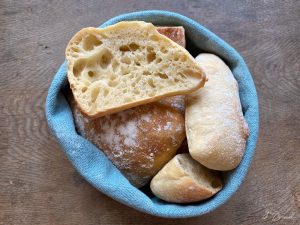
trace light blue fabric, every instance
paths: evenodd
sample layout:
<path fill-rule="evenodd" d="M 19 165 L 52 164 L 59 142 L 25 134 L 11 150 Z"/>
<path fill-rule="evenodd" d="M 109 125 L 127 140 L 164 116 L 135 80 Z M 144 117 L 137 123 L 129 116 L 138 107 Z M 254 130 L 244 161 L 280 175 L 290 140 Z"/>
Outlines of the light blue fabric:
<path fill-rule="evenodd" d="M 241 101 L 244 114 L 249 126 L 250 134 L 247 143 L 245 154 L 240 164 L 235 170 L 225 173 L 224 178 L 224 188 L 216 195 L 210 199 L 199 203 L 183 205 L 167 203 L 152 196 L 147 195 L 138 189 L 132 186 L 127 180 L 113 165 L 99 149 L 76 133 L 71 112 L 68 104 L 61 91 L 63 87 L 67 84 L 66 71 L 66 63 L 63 63 L 54 78 L 49 90 L 46 102 L 46 115 L 49 126 L 53 134 L 57 139 L 64 152 L 77 170 L 88 182 L 103 193 L 124 204 L 143 212 L 158 216 L 172 218 L 183 218 L 197 216 L 210 212 L 224 203 L 229 199 L 238 188 L 244 179 L 249 168 L 254 154 L 258 134 L 259 122 L 258 103 L 256 91 L 251 75 L 242 57 L 238 54 L 236 50 L 214 34 L 196 22 L 186 17 L 176 13 L 164 11 L 158 11 L 143 11 L 126 14 L 115 17 L 104 23 L 101 28 L 124 20 L 141 20 L 151 22 L 157 25 L 183 25 L 186 31 L 188 50 L 195 54 L 202 52 L 210 52 L 218 55 L 229 65 L 233 73 L 239 84 Z"/>

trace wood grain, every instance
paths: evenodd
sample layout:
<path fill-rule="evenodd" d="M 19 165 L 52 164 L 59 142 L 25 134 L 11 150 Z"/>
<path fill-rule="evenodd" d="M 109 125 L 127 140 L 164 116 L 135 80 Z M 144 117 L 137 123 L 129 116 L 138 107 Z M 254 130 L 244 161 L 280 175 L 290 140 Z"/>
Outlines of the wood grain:
<path fill-rule="evenodd" d="M 242 1 L 147 1 L 39 1 L 18 1 L 6 0 L 0 2 L 0 140 L 0 224 L 162 224 L 230 224 L 300 224 L 300 77 L 300 0 L 273 1 L 269 0 L 259 1 L 250 0 Z M 228 42 L 242 54 L 252 72 L 259 96 L 260 106 L 260 136 L 254 161 L 245 181 L 231 200 L 215 211 L 201 217 L 186 219 L 163 219 L 143 214 L 114 201 L 96 190 L 80 177 L 70 164 L 49 132 L 44 115 L 44 105 L 48 87 L 56 71 L 64 59 L 64 48 L 74 33 L 85 26 L 97 26 L 106 20 L 121 13 L 144 9 L 161 9 L 180 12 L 199 22 Z"/>

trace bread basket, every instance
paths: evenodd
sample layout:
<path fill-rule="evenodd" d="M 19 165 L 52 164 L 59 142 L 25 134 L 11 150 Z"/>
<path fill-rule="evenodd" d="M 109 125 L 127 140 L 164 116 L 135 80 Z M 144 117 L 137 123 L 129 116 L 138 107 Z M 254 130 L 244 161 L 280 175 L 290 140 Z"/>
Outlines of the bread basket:
<path fill-rule="evenodd" d="M 184 26 L 186 32 L 187 42 L 187 48 L 193 56 L 203 52 L 208 52 L 213 53 L 221 57 L 231 69 L 239 85 L 239 92 L 244 116 L 249 126 L 250 134 L 248 139 L 244 156 L 239 166 L 232 171 L 223 173 L 224 185 L 222 190 L 215 196 L 207 200 L 197 203 L 181 205 L 165 202 L 132 186 L 97 147 L 76 133 L 71 111 L 62 91 L 67 84 L 66 69 L 66 63 L 64 62 L 59 69 L 54 78 L 49 89 L 46 101 L 46 115 L 50 130 L 56 138 L 70 161 L 80 174 L 92 185 L 101 192 L 126 205 L 142 212 L 162 217 L 173 218 L 183 218 L 199 216 L 209 212 L 215 209 L 226 202 L 236 191 L 244 179 L 250 166 L 255 150 L 258 133 L 259 121 L 257 96 L 255 86 L 250 73 L 243 59 L 238 52 L 225 42 L 207 29 L 196 22 L 182 15 L 173 12 L 152 10 L 154 11 L 142 11 L 125 14 L 112 18 L 99 27 L 104 27 L 125 20 L 141 20 L 152 23 L 156 25 L 179 25 Z"/>

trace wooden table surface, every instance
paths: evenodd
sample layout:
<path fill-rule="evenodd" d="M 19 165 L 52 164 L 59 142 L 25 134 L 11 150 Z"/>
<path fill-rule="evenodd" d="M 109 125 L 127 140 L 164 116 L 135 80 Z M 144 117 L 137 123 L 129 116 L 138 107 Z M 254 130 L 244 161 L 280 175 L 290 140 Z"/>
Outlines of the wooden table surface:
<path fill-rule="evenodd" d="M 259 1 L 161 1 L 61 1 L 19 1 L 5 0 L 0 2 L 0 163 L 0 224 L 115 224 L 174 224 L 178 225 L 205 224 L 300 224 L 300 63 L 300 1 L 273 1 L 269 0 Z M 204 25 L 229 43 L 239 51 L 246 61 L 252 73 L 258 91 L 260 110 L 260 133 L 255 156 L 249 173 L 237 193 L 224 205 L 213 212 L 201 217 L 186 219 L 163 219 L 141 213 L 125 206 L 103 195 L 81 178 L 71 165 L 50 133 L 44 116 L 44 107 L 47 91 L 53 76 L 64 59 L 64 50 L 69 39 L 80 29 L 87 26 L 97 26 L 112 17 L 125 12 L 135 11 L 145 9 L 160 9 L 174 11 L 184 14 Z"/>

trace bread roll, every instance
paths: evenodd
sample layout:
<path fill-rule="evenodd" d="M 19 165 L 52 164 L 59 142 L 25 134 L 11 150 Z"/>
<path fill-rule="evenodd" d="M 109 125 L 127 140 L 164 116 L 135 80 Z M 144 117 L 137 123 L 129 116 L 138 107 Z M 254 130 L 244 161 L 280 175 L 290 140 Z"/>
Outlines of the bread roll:
<path fill-rule="evenodd" d="M 242 112 L 238 89 L 238 85 L 232 73 L 226 64 L 217 56 L 210 54 L 201 54 L 195 59 L 203 69 L 208 77 L 208 81 L 203 89 L 187 96 L 185 120 L 186 124 L 186 131 L 190 155 L 203 165 L 211 169 L 224 171 L 233 169 L 239 164 L 242 159 L 248 134 L 248 127 Z"/>
<path fill-rule="evenodd" d="M 71 104 L 76 126 L 79 133 L 102 150 L 105 154 L 113 163 L 128 179 L 135 187 L 143 187 L 159 170 L 163 166 L 175 155 L 177 150 L 180 146 L 185 137 L 184 120 L 183 114 L 172 107 L 157 103 L 148 104 L 144 105 L 92 120 L 82 114 L 74 101 Z"/>
<path fill-rule="evenodd" d="M 150 180 L 175 154 L 181 143 L 185 137 L 184 116 L 185 107 L 184 96 L 175 96 L 166 98 L 154 103 L 143 105 L 117 113 L 92 120 L 81 113 L 74 100 L 69 92 L 69 101 L 73 112 L 74 120 L 77 130 L 81 135 L 89 140 L 102 150 L 112 162 L 127 178 L 135 187 L 141 187 L 150 181 Z M 177 37 L 176 41 L 185 39 L 183 27 L 164 27 L 159 30 L 164 32 L 165 35 L 171 38 Z M 170 35 L 174 33 L 180 35 L 179 39 L 177 35 Z"/>
<path fill-rule="evenodd" d="M 71 40 L 66 48 L 66 52 L 68 79 L 75 99 L 82 112 L 87 115 L 94 118 L 113 113 L 147 103 L 157 101 L 165 97 L 190 93 L 198 89 L 204 85 L 205 81 L 205 76 L 202 71 L 188 51 L 171 40 L 158 32 L 153 24 L 140 21 L 128 21 L 119 23 L 102 29 L 94 28 L 85 28 L 78 32 Z"/>
<path fill-rule="evenodd" d="M 221 179 L 218 172 L 208 169 L 200 164 L 192 158 L 189 154 L 185 153 L 186 154 L 178 154 L 159 171 L 152 180 L 150 186 L 153 193 L 159 198 L 166 201 L 176 203 L 188 203 L 195 202 L 206 199 L 212 196 L 218 192 L 222 187 Z"/>

